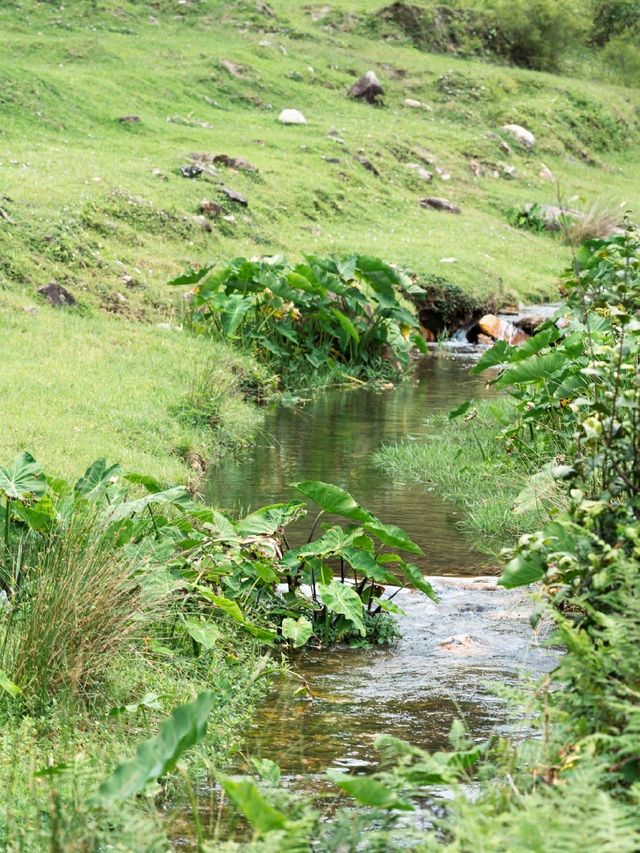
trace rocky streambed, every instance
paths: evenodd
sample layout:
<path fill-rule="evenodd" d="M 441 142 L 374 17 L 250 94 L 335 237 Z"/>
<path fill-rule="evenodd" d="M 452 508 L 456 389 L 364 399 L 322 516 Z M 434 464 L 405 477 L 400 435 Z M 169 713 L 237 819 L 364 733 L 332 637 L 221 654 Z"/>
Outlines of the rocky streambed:
<path fill-rule="evenodd" d="M 279 679 L 246 733 L 244 754 L 271 759 L 281 765 L 285 783 L 304 793 L 316 794 L 330 789 L 323 772 L 331 767 L 364 772 L 377 763 L 373 742 L 377 734 L 389 733 L 431 750 L 444 747 L 453 718 L 462 717 L 477 740 L 507 727 L 510 712 L 491 685 L 515 684 L 524 672 L 541 673 L 553 664 L 529 623 L 530 605 L 525 593 L 498 588 L 490 566 L 460 529 L 458 509 L 421 485 L 391 481 L 371 464 L 372 454 L 384 443 L 419 439 L 429 434 L 431 415 L 446 412 L 470 397 L 480 398 L 492 395 L 483 378 L 468 375 L 474 359 L 464 352 L 477 346 L 466 340 L 450 343 L 417 363 L 414 378 L 393 389 L 331 390 L 303 406 L 277 407 L 268 412 L 262 437 L 245 461 L 227 461 L 210 472 L 209 497 L 219 506 L 246 510 L 291 497 L 290 483 L 304 479 L 319 479 L 345 487 L 357 500 L 387 522 L 401 525 L 426 553 L 418 562 L 441 596 L 438 605 L 413 590 L 401 590 L 394 599 L 406 613 L 398 619 L 401 637 L 392 647 L 311 649 L 297 653 L 291 662 L 296 675 Z M 308 528 L 303 523 L 291 538 L 303 542 Z"/>

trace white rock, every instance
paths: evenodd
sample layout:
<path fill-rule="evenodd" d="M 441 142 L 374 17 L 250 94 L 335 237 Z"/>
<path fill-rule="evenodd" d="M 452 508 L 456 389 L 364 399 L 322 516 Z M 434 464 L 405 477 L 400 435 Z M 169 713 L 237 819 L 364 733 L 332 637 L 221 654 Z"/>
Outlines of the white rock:
<path fill-rule="evenodd" d="M 421 101 L 410 98 L 406 98 L 404 101 L 404 106 L 412 108 L 421 108 L 423 105 Z"/>
<path fill-rule="evenodd" d="M 555 176 L 547 166 L 543 163 L 541 163 L 541 169 L 539 173 L 539 177 L 543 179 L 551 182 L 555 182 Z"/>
<path fill-rule="evenodd" d="M 284 109 L 279 116 L 280 123 L 290 125 L 303 125 L 307 123 L 303 114 L 299 111 L 295 109 Z"/>
<path fill-rule="evenodd" d="M 528 148 L 532 148 L 535 144 L 535 138 L 534 134 L 518 124 L 507 124 L 502 126 L 502 130 L 507 132 L 514 137 L 514 139 L 522 145 Z"/>

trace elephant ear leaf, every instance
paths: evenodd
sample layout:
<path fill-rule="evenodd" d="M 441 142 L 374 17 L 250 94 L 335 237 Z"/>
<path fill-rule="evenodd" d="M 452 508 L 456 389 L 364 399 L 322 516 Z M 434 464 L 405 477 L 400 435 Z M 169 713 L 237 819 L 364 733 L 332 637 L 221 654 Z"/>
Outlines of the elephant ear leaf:
<path fill-rule="evenodd" d="M 10 499 L 24 501 L 34 497 L 39 498 L 45 494 L 47 486 L 46 477 L 41 467 L 30 453 L 25 451 L 14 459 L 10 466 L 0 466 L 0 490 Z"/>
<path fill-rule="evenodd" d="M 302 615 L 296 620 L 286 616 L 282 623 L 282 636 L 287 639 L 291 640 L 294 648 L 303 647 L 313 634 L 313 628 L 311 622 Z"/>
<path fill-rule="evenodd" d="M 74 491 L 78 494 L 91 498 L 96 496 L 110 485 L 112 479 L 120 474 L 122 469 L 118 464 L 108 466 L 105 458 L 99 458 L 89 466 L 84 475 L 75 484 Z"/>
<path fill-rule="evenodd" d="M 349 493 L 337 486 L 319 481 L 305 481 L 291 485 L 299 492 L 319 505 L 323 511 L 357 521 L 364 522 L 373 520 L 373 515 L 359 505 Z"/>
<path fill-rule="evenodd" d="M 168 719 L 163 722 L 157 735 L 141 743 L 134 758 L 119 765 L 110 776 L 100 786 L 95 798 L 96 805 L 107 806 L 141 792 L 148 783 L 162 776 L 173 769 L 184 752 L 202 739 L 206 733 L 207 721 L 214 702 L 226 704 L 231 696 L 231 686 L 225 682 L 218 691 L 209 690 L 200 693 L 194 701 L 176 708 Z"/>
<path fill-rule="evenodd" d="M 318 588 L 322 601 L 329 611 L 344 616 L 359 632 L 361 636 L 366 636 L 362 613 L 363 611 L 361 598 L 352 587 L 334 580 L 327 584 L 319 584 Z"/>

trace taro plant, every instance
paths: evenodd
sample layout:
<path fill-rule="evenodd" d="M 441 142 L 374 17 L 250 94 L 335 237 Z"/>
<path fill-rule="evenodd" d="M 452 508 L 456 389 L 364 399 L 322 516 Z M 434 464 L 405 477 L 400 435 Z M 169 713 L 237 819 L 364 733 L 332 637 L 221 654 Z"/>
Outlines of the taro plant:
<path fill-rule="evenodd" d="M 152 478 L 97 459 L 74 485 L 46 475 L 28 453 L 1 471 L 6 501 L 6 545 L 3 557 L 3 598 L 0 610 L 0 692 L 32 707 L 45 705 L 49 697 L 62 692 L 85 696 L 100 689 L 113 659 L 144 628 L 149 645 L 162 654 L 184 653 L 203 657 L 225 639 L 229 622 L 266 645 L 286 642 L 292 648 L 299 648 L 315 637 L 317 642 L 387 640 L 393 636 L 391 615 L 400 612 L 393 599 L 399 585 L 407 584 L 434 598 L 434 592 L 410 557 L 423 552 L 399 527 L 384 524 L 339 487 L 311 480 L 294 485 L 302 500 L 265 506 L 238 520 L 194 501 L 184 486 L 168 487 Z M 309 501 L 319 507 L 306 543 L 291 548 L 286 529 L 307 514 Z"/>
<path fill-rule="evenodd" d="M 390 358 L 406 367 L 411 347 L 425 348 L 414 312 L 406 297 L 421 291 L 407 276 L 376 258 L 355 254 L 346 258 L 307 256 L 303 263 L 292 265 L 279 257 L 250 260 L 239 258 L 223 266 L 206 266 L 173 279 L 169 285 L 192 285 L 190 324 L 197 331 L 206 331 L 234 342 L 253 353 L 258 359 L 280 374 L 285 385 L 300 384 L 300 372 L 347 369 L 353 372 L 381 371 Z"/>

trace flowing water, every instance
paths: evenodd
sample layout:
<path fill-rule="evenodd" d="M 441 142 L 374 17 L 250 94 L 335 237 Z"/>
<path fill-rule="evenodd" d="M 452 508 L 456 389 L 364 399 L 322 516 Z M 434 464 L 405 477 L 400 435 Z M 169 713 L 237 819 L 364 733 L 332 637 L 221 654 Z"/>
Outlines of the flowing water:
<path fill-rule="evenodd" d="M 484 380 L 469 376 L 470 361 L 462 358 L 435 354 L 418 362 L 414 378 L 391 390 L 329 391 L 301 408 L 276 408 L 267 414 L 264 431 L 251 455 L 243 461 L 223 463 L 212 472 L 208 497 L 220 507 L 247 510 L 294 496 L 288 484 L 303 479 L 319 479 L 338 484 L 385 521 L 402 526 L 426 552 L 421 564 L 424 575 L 441 576 L 433 583 L 442 598 L 437 606 L 415 591 L 403 590 L 395 599 L 407 612 L 400 620 L 401 640 L 391 648 L 304 650 L 294 657 L 294 668 L 308 684 L 312 698 L 298 691 L 300 680 L 280 678 L 246 733 L 245 754 L 272 759 L 282 767 L 285 782 L 303 792 L 316 793 L 324 788 L 323 771 L 331 767 L 364 771 L 375 763 L 374 738 L 379 732 L 394 735 L 429 749 L 443 748 L 453 718 L 465 719 L 474 737 L 481 738 L 505 726 L 508 711 L 486 683 L 514 684 L 524 669 L 535 673 L 549 667 L 549 660 L 538 646 L 528 622 L 528 608 L 521 594 L 496 588 L 494 578 L 471 580 L 488 571 L 485 557 L 474 551 L 472 541 L 458 529 L 459 511 L 420 484 L 392 482 L 371 464 L 371 456 L 383 443 L 420 439 L 428 432 L 427 417 L 446 412 L 467 398 L 487 396 Z"/>

